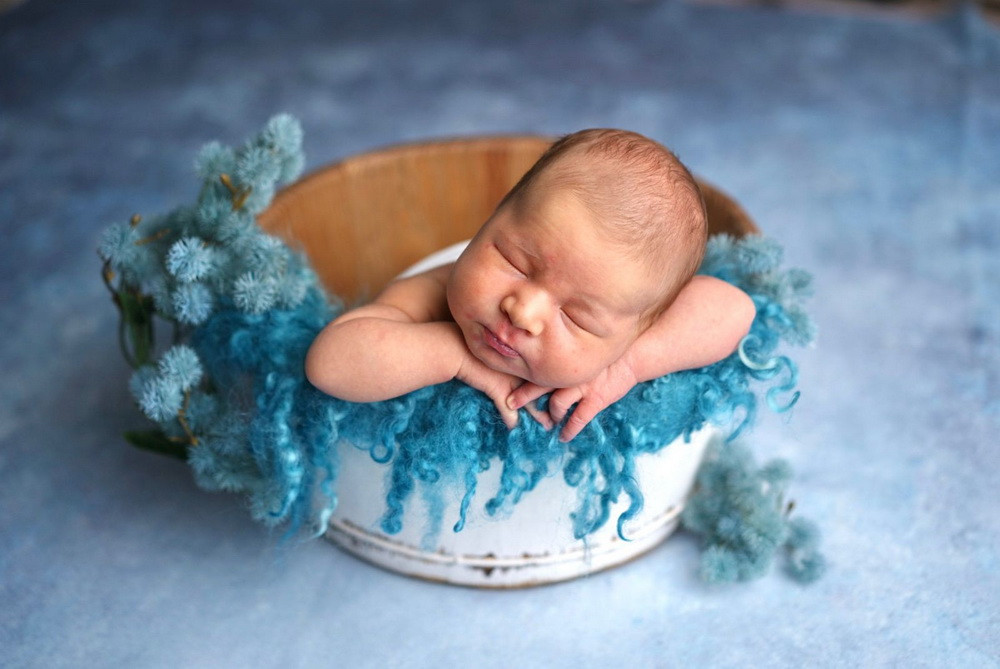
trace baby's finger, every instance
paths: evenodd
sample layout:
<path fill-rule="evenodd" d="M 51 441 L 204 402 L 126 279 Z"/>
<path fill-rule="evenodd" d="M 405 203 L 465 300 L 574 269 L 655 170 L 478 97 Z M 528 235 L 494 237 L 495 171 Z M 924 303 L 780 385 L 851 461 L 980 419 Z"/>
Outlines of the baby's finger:
<path fill-rule="evenodd" d="M 547 413 L 539 410 L 532 402 L 524 406 L 524 408 L 529 414 L 547 430 L 551 430 L 555 424 Z"/>
<path fill-rule="evenodd" d="M 583 399 L 576 407 L 572 414 L 563 427 L 560 436 L 560 441 L 565 442 L 569 442 L 579 434 L 582 430 L 600 411 L 602 408 L 598 402 Z"/>
<path fill-rule="evenodd" d="M 507 399 L 507 404 L 510 409 L 518 409 L 526 405 L 553 390 L 552 388 L 540 386 L 530 382 L 525 382 L 512 392 Z"/>
<path fill-rule="evenodd" d="M 551 417 L 557 423 L 561 422 L 566 415 L 573 404 L 581 400 L 583 392 L 575 388 L 565 388 L 557 390 L 551 395 L 549 399 L 548 410 Z"/>
<path fill-rule="evenodd" d="M 495 404 L 505 425 L 509 430 L 514 428 L 517 424 L 518 420 L 518 413 L 509 409 L 499 401 L 495 401 Z"/>

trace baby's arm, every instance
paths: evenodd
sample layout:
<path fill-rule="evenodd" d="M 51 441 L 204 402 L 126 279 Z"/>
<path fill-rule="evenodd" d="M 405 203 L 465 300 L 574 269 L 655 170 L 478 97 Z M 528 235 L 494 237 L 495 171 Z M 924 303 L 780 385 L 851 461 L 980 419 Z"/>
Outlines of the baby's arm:
<path fill-rule="evenodd" d="M 647 381 L 676 371 L 699 368 L 715 363 L 731 354 L 749 330 L 756 313 L 756 307 L 748 295 L 731 284 L 711 276 L 697 275 L 682 290 L 675 300 L 656 322 L 633 343 L 624 356 L 626 364 L 635 372 L 637 382 Z"/>
<path fill-rule="evenodd" d="M 341 399 L 357 402 L 371 402 L 392 398 L 422 387 L 447 381 L 455 377 L 463 361 L 465 345 L 460 332 L 449 320 L 445 295 L 446 268 L 438 268 L 426 273 L 393 282 L 370 304 L 346 312 L 326 326 L 315 339 L 308 352 L 305 365 L 307 378 L 316 388 Z"/>
<path fill-rule="evenodd" d="M 370 304 L 346 312 L 326 326 L 315 339 L 306 356 L 305 369 L 308 380 L 320 390 L 341 399 L 357 402 L 372 402 L 393 398 L 423 387 L 445 382 L 456 378 L 485 393 L 494 401 L 506 425 L 511 428 L 517 423 L 517 412 L 504 405 L 506 399 L 524 380 L 489 368 L 469 352 L 459 328 L 452 319 L 447 305 L 446 286 L 451 264 L 415 276 L 394 281 Z M 531 409 L 531 414 L 548 428 L 553 425 L 547 416 Z"/>
<path fill-rule="evenodd" d="M 550 391 L 549 414 L 557 424 L 564 418 L 573 405 L 578 404 L 560 434 L 563 441 L 570 441 L 602 410 L 625 395 L 635 384 L 678 371 L 702 367 L 715 363 L 733 352 L 744 335 L 748 332 L 756 312 L 754 303 L 744 292 L 726 282 L 712 277 L 697 275 L 683 288 L 669 308 L 634 342 L 620 359 L 604 370 L 593 380 L 573 388 L 553 389 L 527 384 L 512 392 L 508 405 L 512 408 L 521 407 Z"/>

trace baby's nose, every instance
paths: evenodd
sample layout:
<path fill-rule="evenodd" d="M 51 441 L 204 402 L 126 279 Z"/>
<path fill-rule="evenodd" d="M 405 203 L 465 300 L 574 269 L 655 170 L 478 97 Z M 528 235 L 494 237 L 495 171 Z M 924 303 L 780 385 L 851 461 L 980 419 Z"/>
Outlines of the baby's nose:
<path fill-rule="evenodd" d="M 544 299 L 542 295 L 536 294 L 522 294 L 517 296 L 511 295 L 504 298 L 501 303 L 501 308 L 514 326 L 525 331 L 534 336 L 540 335 L 544 327 Z"/>

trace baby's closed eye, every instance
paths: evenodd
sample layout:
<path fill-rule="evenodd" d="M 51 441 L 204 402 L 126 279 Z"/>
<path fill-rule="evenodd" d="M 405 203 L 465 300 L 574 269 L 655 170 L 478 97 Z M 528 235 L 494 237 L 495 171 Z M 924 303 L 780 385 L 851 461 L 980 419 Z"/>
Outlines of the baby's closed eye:
<path fill-rule="evenodd" d="M 571 313 L 564 309 L 560 309 L 561 314 L 566 323 L 578 329 L 589 332 L 588 328 L 583 325 L 580 320 L 580 315 L 575 316 Z"/>
<path fill-rule="evenodd" d="M 607 336 L 607 327 L 595 319 L 595 317 L 575 310 L 562 308 L 560 311 L 564 321 L 571 327 L 586 334 L 601 338 Z"/>
<path fill-rule="evenodd" d="M 503 251 L 494 243 L 494 247 L 500 256 L 506 264 L 517 272 L 522 275 L 526 274 L 511 258 L 508 254 Z"/>

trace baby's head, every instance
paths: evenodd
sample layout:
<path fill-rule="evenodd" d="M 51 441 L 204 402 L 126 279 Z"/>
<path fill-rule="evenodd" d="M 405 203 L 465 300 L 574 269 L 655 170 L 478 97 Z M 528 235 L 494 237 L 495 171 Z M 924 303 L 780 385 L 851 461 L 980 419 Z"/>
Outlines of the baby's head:
<path fill-rule="evenodd" d="M 628 347 L 662 313 L 701 264 L 706 238 L 706 216 L 700 190 L 686 168 L 662 145 L 635 133 L 597 128 L 574 133 L 556 142 L 510 191 L 456 263 L 448 285 L 448 303 L 472 353 L 490 367 L 550 387 L 567 387 L 588 381 L 620 357 Z"/>

